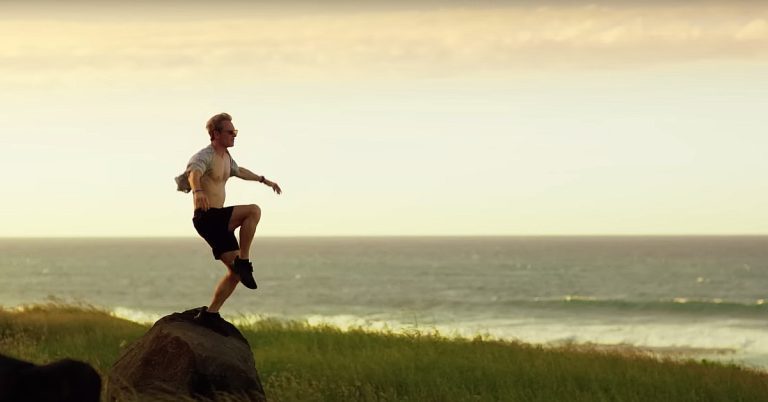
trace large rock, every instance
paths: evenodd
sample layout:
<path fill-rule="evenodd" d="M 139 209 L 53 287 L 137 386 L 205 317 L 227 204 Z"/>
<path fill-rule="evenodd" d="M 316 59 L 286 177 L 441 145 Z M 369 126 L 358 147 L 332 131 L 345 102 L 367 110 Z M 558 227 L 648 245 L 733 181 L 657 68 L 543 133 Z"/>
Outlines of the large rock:
<path fill-rule="evenodd" d="M 217 394 L 225 393 L 239 395 L 243 400 L 260 401 L 266 400 L 249 343 L 233 325 L 222 320 L 217 332 L 197 324 L 192 320 L 201 308 L 197 308 L 163 317 L 141 338 L 128 347 L 113 366 L 108 378 L 107 395 L 110 402 L 125 399 L 150 399 L 154 396 L 185 396 L 195 398 L 216 398 Z"/>
<path fill-rule="evenodd" d="M 28 401 L 45 402 L 99 402 L 101 387 L 101 378 L 96 370 L 86 363 L 69 359 L 60 360 L 46 365 L 39 365 L 5 356 L 0 355 L 0 402 L 24 402 Z"/>

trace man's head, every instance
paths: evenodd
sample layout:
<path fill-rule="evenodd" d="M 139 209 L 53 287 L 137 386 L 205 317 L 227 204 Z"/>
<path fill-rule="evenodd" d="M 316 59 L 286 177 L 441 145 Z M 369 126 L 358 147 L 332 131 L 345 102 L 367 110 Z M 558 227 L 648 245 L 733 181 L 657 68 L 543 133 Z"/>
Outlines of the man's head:
<path fill-rule="evenodd" d="M 230 147 L 234 145 L 234 139 L 237 135 L 237 131 L 232 124 L 232 117 L 226 113 L 220 113 L 210 118 L 206 124 L 206 128 L 209 134 L 211 141 L 226 147 Z"/>

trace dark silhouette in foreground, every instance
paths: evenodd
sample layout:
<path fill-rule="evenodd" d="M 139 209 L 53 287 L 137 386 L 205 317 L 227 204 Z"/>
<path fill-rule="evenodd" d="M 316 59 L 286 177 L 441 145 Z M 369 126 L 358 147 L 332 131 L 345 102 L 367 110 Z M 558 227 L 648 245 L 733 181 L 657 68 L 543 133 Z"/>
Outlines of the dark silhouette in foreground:
<path fill-rule="evenodd" d="M 45 365 L 36 365 L 32 363 L 0 355 L 0 402 L 20 402 L 24 401 L 51 402 L 99 402 L 101 387 L 101 379 L 97 371 L 86 363 L 69 359 L 64 359 Z"/>
<path fill-rule="evenodd" d="M 137 399 L 150 399 L 154 396 L 180 396 L 215 399 L 220 394 L 238 395 L 242 400 L 265 401 L 265 395 L 255 364 L 249 343 L 232 324 L 222 319 L 215 322 L 201 323 L 193 318 L 204 308 L 197 308 L 180 313 L 174 313 L 160 319 L 144 336 L 133 343 L 123 352 L 110 371 L 107 388 L 108 400 L 113 401 Z"/>

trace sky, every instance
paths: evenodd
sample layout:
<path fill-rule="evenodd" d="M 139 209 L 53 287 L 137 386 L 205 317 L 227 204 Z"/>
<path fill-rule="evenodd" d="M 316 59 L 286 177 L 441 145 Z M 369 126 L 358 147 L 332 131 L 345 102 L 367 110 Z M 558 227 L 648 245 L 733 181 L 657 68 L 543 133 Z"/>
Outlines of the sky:
<path fill-rule="evenodd" d="M 114 2 L 3 2 L 0 6 L 0 121 L 4 129 L 0 167 L 3 171 L 0 237 L 193 236 L 191 195 L 175 191 L 174 177 L 183 171 L 190 156 L 209 143 L 204 124 L 214 113 L 229 112 L 239 133 L 231 154 L 238 164 L 281 184 L 280 197 L 259 183 L 232 178 L 227 185 L 227 205 L 258 203 L 264 211 L 257 236 L 524 235 L 700 235 L 767 234 L 768 150 L 768 6 L 757 2 L 721 1 L 686 2 L 480 1 L 351 2 L 321 2 Z"/>

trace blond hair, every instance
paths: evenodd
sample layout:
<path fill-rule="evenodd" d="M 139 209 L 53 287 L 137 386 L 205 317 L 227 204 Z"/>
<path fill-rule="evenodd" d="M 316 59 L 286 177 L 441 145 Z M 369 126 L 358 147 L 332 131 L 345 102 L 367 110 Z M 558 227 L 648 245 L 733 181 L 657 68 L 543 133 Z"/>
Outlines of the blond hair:
<path fill-rule="evenodd" d="M 232 117 L 226 113 L 222 113 L 215 115 L 208 120 L 206 124 L 206 128 L 212 141 L 214 138 L 214 131 L 221 130 L 221 123 L 225 121 L 232 121 Z"/>

